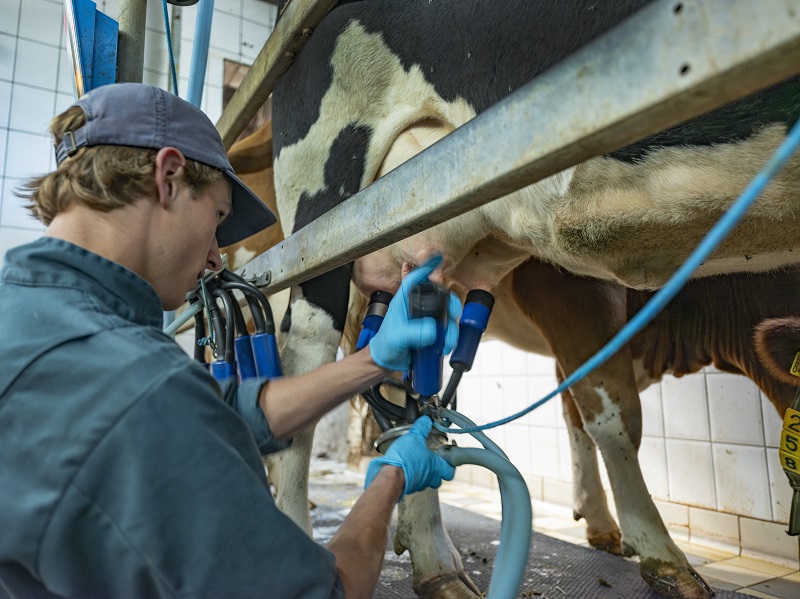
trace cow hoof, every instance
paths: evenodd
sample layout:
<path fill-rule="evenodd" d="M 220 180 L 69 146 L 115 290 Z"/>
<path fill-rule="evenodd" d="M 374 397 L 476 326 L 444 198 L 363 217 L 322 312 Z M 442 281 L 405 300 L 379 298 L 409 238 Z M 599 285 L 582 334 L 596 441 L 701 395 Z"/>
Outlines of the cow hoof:
<path fill-rule="evenodd" d="M 587 533 L 586 537 L 590 545 L 595 549 L 602 550 L 615 555 L 623 555 L 621 540 L 621 535 L 619 530 L 615 530 L 604 532 L 590 532 L 587 528 Z"/>
<path fill-rule="evenodd" d="M 415 592 L 425 599 L 481 599 L 483 595 L 465 573 L 461 571 L 441 575 L 421 582 Z"/>
<path fill-rule="evenodd" d="M 679 599 L 708 599 L 716 593 L 688 563 L 681 566 L 654 559 L 642 559 L 640 563 L 640 573 L 650 587 L 662 596 Z"/>

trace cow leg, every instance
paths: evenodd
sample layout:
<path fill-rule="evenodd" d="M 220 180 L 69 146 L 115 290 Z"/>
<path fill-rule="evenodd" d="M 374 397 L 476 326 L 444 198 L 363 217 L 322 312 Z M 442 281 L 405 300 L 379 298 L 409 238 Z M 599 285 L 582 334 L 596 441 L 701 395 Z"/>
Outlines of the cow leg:
<path fill-rule="evenodd" d="M 639 553 L 640 571 L 647 584 L 662 595 L 684 599 L 704 599 L 713 595 L 713 591 L 688 563 L 683 554 L 670 538 L 645 485 L 637 455 L 641 437 L 641 409 L 629 350 L 627 346 L 599 368 L 571 388 L 585 430 L 600 450 L 607 468 L 619 515 L 623 548 L 628 554 Z M 514 287 L 517 297 L 548 341 L 565 375 L 569 375 L 622 326 L 626 320 L 625 289 L 612 283 L 576 277 L 530 261 L 515 273 Z"/>
<path fill-rule="evenodd" d="M 346 316 L 349 290 L 350 267 L 341 267 L 292 289 L 290 304 L 282 325 L 281 346 L 281 359 L 285 375 L 295 375 L 304 373 L 335 360 Z M 276 502 L 279 508 L 310 534 L 311 526 L 308 508 L 308 476 L 314 427 L 313 426 L 295 436 L 291 447 L 275 457 L 279 474 Z"/>
<path fill-rule="evenodd" d="M 562 392 L 562 409 L 568 432 L 572 461 L 573 483 L 573 516 L 575 520 L 585 519 L 587 524 L 586 538 L 593 547 L 618 555 L 622 555 L 621 536 L 617 524 L 609 510 L 606 495 L 602 485 L 597 458 L 597 448 L 594 442 L 584 429 L 580 414 L 570 391 Z M 563 382 L 563 375 L 558 367 L 559 383 Z"/>
<path fill-rule="evenodd" d="M 394 539 L 394 551 L 399 555 L 408 548 L 412 562 L 413 570 L 413 587 L 416 593 L 427 599 L 441 599 L 482 597 L 481 593 L 465 573 L 460 556 L 443 526 L 438 491 L 433 489 L 429 489 L 408 496 L 398 505 L 398 523 Z"/>

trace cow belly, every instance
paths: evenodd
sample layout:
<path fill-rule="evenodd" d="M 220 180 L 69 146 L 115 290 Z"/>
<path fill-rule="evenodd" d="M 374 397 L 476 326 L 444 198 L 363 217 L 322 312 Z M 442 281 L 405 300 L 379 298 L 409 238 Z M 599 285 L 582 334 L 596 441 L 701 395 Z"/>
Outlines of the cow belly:
<path fill-rule="evenodd" d="M 743 141 L 706 147 L 679 147 L 654 150 L 638 163 L 628 163 L 607 157 L 590 160 L 577 168 L 554 224 L 553 261 L 575 272 L 616 280 L 631 288 L 656 288 L 662 286 L 734 200 L 741 194 L 785 137 L 785 125 L 772 125 Z M 735 272 L 762 272 L 797 262 L 796 250 L 800 247 L 800 231 L 797 227 L 796 215 L 800 206 L 799 180 L 800 158 L 796 156 L 764 191 L 742 222 L 695 274 L 699 277 Z"/>

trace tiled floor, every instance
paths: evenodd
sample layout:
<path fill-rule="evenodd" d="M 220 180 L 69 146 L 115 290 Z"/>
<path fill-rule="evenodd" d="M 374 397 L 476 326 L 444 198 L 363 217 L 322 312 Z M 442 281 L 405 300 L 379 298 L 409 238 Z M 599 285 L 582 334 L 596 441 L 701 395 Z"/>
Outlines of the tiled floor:
<path fill-rule="evenodd" d="M 732 590 L 763 599 L 800 599 L 800 571 L 770 562 L 741 556 L 694 544 L 677 542 L 678 546 L 683 550 L 689 561 L 712 586 L 719 589 Z M 582 522 L 574 522 L 570 508 L 533 500 L 534 525 L 535 532 L 588 547 Z M 444 484 L 440 490 L 440 501 L 496 519 L 501 519 L 501 508 L 498 492 L 456 482 Z"/>

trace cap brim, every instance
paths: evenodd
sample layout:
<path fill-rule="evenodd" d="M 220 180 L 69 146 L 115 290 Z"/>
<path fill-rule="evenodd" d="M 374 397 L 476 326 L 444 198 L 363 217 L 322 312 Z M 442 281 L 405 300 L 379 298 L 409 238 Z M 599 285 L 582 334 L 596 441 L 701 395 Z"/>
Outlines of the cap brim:
<path fill-rule="evenodd" d="M 217 240 L 220 247 L 227 247 L 263 230 L 277 221 L 275 214 L 231 171 L 225 170 L 232 186 L 232 214 L 217 228 Z"/>

